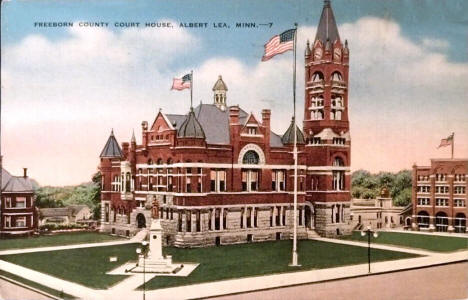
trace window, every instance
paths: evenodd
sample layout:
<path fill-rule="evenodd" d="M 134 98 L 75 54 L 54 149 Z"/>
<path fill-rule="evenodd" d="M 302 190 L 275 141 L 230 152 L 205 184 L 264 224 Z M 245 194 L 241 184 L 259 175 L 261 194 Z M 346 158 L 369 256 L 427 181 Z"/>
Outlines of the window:
<path fill-rule="evenodd" d="M 333 138 L 333 144 L 338 145 L 345 145 L 346 139 L 344 138 L 335 138 L 337 137 Z"/>
<path fill-rule="evenodd" d="M 334 81 L 343 81 L 342 75 L 338 72 L 334 72 L 332 75 L 332 76 L 331 80 Z"/>
<path fill-rule="evenodd" d="M 5 197 L 5 208 L 11 208 L 12 206 L 12 204 L 11 197 Z"/>
<path fill-rule="evenodd" d="M 310 139 L 311 144 L 317 144 L 315 145 L 321 144 L 321 138 L 319 137 L 314 137 Z"/>
<path fill-rule="evenodd" d="M 243 164 L 258 164 L 259 162 L 259 156 L 256 151 L 250 150 L 246 152 L 243 158 Z"/>
<path fill-rule="evenodd" d="M 436 181 L 446 181 L 446 174 L 438 174 L 440 173 L 436 174 Z"/>
<path fill-rule="evenodd" d="M 420 211 L 417 217 L 417 222 L 419 227 L 422 228 L 428 228 L 429 226 L 429 216 L 427 212 L 423 211 Z"/>
<path fill-rule="evenodd" d="M 26 198 L 24 197 L 17 197 L 16 199 L 15 208 L 26 208 Z"/>
<path fill-rule="evenodd" d="M 448 205 L 448 199 L 442 198 L 438 198 L 434 199 L 436 200 L 436 206 L 443 207 L 449 206 Z"/>
<path fill-rule="evenodd" d="M 418 201 L 418 206 L 425 206 L 430 205 L 430 199 L 428 198 L 419 198 L 417 199 Z"/>
<path fill-rule="evenodd" d="M 186 180 L 186 191 L 187 193 L 191 193 L 191 177 L 187 177 Z"/>
<path fill-rule="evenodd" d="M 465 194 L 466 190 L 466 187 L 464 186 L 457 186 L 455 187 L 454 188 L 454 194 Z"/>
<path fill-rule="evenodd" d="M 454 199 L 454 207 L 465 207 L 465 200 L 463 199 Z"/>
<path fill-rule="evenodd" d="M 5 216 L 4 223 L 5 228 L 10 228 L 11 226 L 11 216 Z"/>
<path fill-rule="evenodd" d="M 284 191 L 285 189 L 285 171 L 279 170 L 275 171 L 273 171 L 272 176 L 272 191 Z"/>
<path fill-rule="evenodd" d="M 222 170 L 211 170 L 210 173 L 210 190 L 213 192 L 225 192 L 226 190 L 226 171 Z"/>
<path fill-rule="evenodd" d="M 418 175 L 418 181 L 429 181 L 429 176 Z"/>
<path fill-rule="evenodd" d="M 454 181 L 457 182 L 465 182 L 466 180 L 465 174 L 455 174 Z"/>
<path fill-rule="evenodd" d="M 418 186 L 417 189 L 418 192 L 421 193 L 429 193 L 430 191 L 430 186 Z"/>
<path fill-rule="evenodd" d="M 18 217 L 16 218 L 15 227 L 26 227 L 26 217 Z"/>
<path fill-rule="evenodd" d="M 254 127 L 248 127 L 248 134 L 251 135 L 256 135 L 257 133 L 257 129 Z"/>
<path fill-rule="evenodd" d="M 312 81 L 315 82 L 319 82 L 323 81 L 323 74 L 319 72 L 315 72 L 312 76 Z"/>
<path fill-rule="evenodd" d="M 333 176 L 333 190 L 335 190 L 339 191 L 344 190 L 345 179 L 345 175 L 344 171 L 339 170 L 335 170 L 332 172 Z M 343 161 L 340 157 L 336 157 L 333 163 L 333 166 L 337 166 L 339 167 L 344 166 L 344 162 Z"/>
<path fill-rule="evenodd" d="M 435 187 L 436 191 L 435 192 L 439 194 L 448 194 L 449 192 L 449 187 L 447 186 L 437 186 Z"/>

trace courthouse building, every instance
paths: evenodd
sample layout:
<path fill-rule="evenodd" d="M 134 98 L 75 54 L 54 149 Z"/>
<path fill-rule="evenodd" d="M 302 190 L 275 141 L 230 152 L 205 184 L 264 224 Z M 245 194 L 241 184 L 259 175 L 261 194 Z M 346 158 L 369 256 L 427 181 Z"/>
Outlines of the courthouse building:
<path fill-rule="evenodd" d="M 413 212 L 413 221 L 412 226 L 413 230 L 452 232 L 462 233 L 466 232 L 466 216 L 468 215 L 467 202 L 467 196 L 466 192 L 468 187 L 467 179 L 468 175 L 468 159 L 431 159 L 431 166 L 413 166 L 413 188 L 412 192 Z"/>
<path fill-rule="evenodd" d="M 135 136 L 120 147 L 112 132 L 100 156 L 100 170 L 102 174 L 102 220 L 101 231 L 130 236 L 150 224 L 151 213 L 148 209 L 153 200 L 157 200 L 166 243 L 181 247 L 189 247 L 291 238 L 293 231 L 293 207 L 294 163 L 292 152 L 294 139 L 294 121 L 279 135 L 270 130 L 275 114 L 266 108 L 260 114 L 248 113 L 228 98 L 228 84 L 220 77 L 214 81 L 212 102 L 189 109 L 186 115 L 172 114 L 160 111 L 150 123 L 143 121 L 141 125 L 141 143 L 137 143 Z M 304 46 L 305 89 L 304 123 L 297 129 L 298 157 L 298 206 L 297 219 L 299 239 L 318 235 L 333 236 L 351 233 L 351 224 L 349 219 L 350 197 L 350 138 L 348 114 L 348 88 L 349 48 L 341 41 L 329 0 L 325 2 L 315 38 Z M 292 106 L 292 100 L 284 102 L 284 107 Z"/>

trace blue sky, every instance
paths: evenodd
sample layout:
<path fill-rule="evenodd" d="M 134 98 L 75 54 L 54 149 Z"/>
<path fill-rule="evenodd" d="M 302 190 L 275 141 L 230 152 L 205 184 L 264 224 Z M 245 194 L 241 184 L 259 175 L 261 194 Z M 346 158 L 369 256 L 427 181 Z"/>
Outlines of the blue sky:
<path fill-rule="evenodd" d="M 2 146 L 5 166 L 13 173 L 19 173 L 22 167 L 29 167 L 31 175 L 42 184 L 74 184 L 87 181 L 96 169 L 99 153 L 113 127 L 119 142 L 128 141 L 134 128 L 139 142 L 141 120 L 151 121 L 160 107 L 163 112 L 185 114 L 188 109 L 188 92 L 169 92 L 172 77 L 194 70 L 194 102 L 212 103 L 212 86 L 221 73 L 228 86 L 228 105 L 237 104 L 259 116 L 262 108 L 272 109 L 272 129 L 281 135 L 286 129 L 291 117 L 291 53 L 284 54 L 264 63 L 260 62 L 264 44 L 271 37 L 299 22 L 298 59 L 298 117 L 302 121 L 303 93 L 303 51 L 306 39 L 313 40 L 324 1 L 266 1 L 261 0 L 215 1 L 155 1 L 23 1 L 11 0 L 2 3 Z M 350 114 L 353 149 L 352 169 L 385 170 L 395 171 L 411 167 L 412 163 L 427 164 L 430 158 L 450 156 L 449 149 L 435 149 L 441 138 L 456 131 L 456 156 L 468 157 L 467 83 L 468 71 L 468 1 L 458 0 L 445 1 L 413 0 L 400 1 L 332 0 L 332 5 L 339 28 L 341 39 L 348 39 L 350 50 Z M 120 29 L 113 27 L 113 22 L 164 22 L 224 22 L 232 26 L 237 22 L 273 23 L 272 27 L 249 29 L 183 29 Z M 34 28 L 34 22 L 75 22 L 79 21 L 110 22 L 109 28 Z"/>

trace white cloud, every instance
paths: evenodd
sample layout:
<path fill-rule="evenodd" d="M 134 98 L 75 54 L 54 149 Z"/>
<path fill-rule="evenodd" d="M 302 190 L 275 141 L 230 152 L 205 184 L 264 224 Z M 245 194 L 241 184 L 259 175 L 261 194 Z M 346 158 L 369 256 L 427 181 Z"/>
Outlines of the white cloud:
<path fill-rule="evenodd" d="M 421 42 L 423 47 L 424 47 L 430 50 L 440 51 L 444 51 L 448 49 L 449 47 L 450 46 L 448 41 L 440 39 L 424 38 L 423 38 Z"/>
<path fill-rule="evenodd" d="M 142 120 L 151 121 L 160 106 L 166 113 L 184 113 L 188 111 L 189 91 L 175 92 L 169 90 L 171 77 L 183 74 L 190 66 L 195 72 L 194 104 L 212 102 L 212 86 L 220 73 L 229 87 L 228 104 L 237 104 L 260 117 L 261 108 L 272 108 L 272 129 L 281 134 L 289 124 L 292 111 L 291 54 L 280 55 L 269 61 L 250 65 L 240 59 L 231 57 L 213 57 L 197 65 L 190 61 L 184 69 L 174 70 L 171 63 L 188 49 L 195 52 L 204 46 L 190 32 L 180 29 L 158 31 L 153 29 L 129 29 L 117 32 L 96 28 L 74 28 L 67 39 L 52 41 L 39 35 L 29 36 L 16 45 L 5 48 L 2 64 L 2 93 L 4 114 L 6 163 L 16 168 L 28 165 L 32 175 L 44 183 L 74 183 L 86 180 L 95 169 L 98 155 L 112 126 L 120 142 L 130 139 L 131 129 L 135 128 L 138 140 L 139 125 Z M 459 141 L 467 140 L 468 125 L 465 114 L 468 110 L 466 98 L 467 91 L 468 63 L 450 63 L 444 55 L 433 51 L 425 45 L 406 38 L 396 22 L 375 18 L 363 18 L 355 22 L 340 26 L 340 38 L 349 40 L 350 56 L 350 112 L 353 141 L 353 168 L 381 169 L 410 167 L 413 161 L 427 163 L 426 159 L 437 154 L 433 150 L 439 138 L 453 131 L 457 132 Z M 303 111 L 303 51 L 307 37 L 314 39 L 315 27 L 301 27 L 299 33 L 297 69 L 297 116 L 302 121 Z M 458 151 L 468 152 L 468 145 L 459 142 Z M 57 173 L 47 173 L 51 165 L 56 165 Z M 19 131 L 23 139 L 19 145 L 17 138 Z"/>

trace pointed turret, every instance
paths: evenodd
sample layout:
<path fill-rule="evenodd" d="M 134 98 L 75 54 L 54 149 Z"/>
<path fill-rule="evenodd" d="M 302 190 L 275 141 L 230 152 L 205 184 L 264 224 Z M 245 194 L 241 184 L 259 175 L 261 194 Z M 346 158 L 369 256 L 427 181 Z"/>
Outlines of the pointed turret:
<path fill-rule="evenodd" d="M 201 125 L 197 119 L 194 112 L 193 107 L 191 107 L 189 113 L 179 129 L 177 135 L 178 138 L 200 138 L 205 139 L 205 134 L 203 129 Z"/>
<path fill-rule="evenodd" d="M 319 23 L 315 40 L 320 40 L 324 45 L 328 39 L 332 43 L 338 40 L 339 41 L 340 39 L 335 19 L 331 5 L 329 0 L 325 0 L 324 5 Z"/>
<path fill-rule="evenodd" d="M 310 43 L 309 40 L 307 40 L 305 52 L 305 56 L 307 57 L 311 55 Z"/>
<path fill-rule="evenodd" d="M 119 158 L 123 157 L 123 154 L 121 149 L 115 137 L 112 129 L 109 137 L 107 142 L 104 147 L 100 155 L 101 158 L 113 158 L 111 157 Z"/>
<path fill-rule="evenodd" d="M 289 144 L 293 144 L 294 142 L 294 130 L 295 120 L 293 116 L 291 123 L 289 127 L 286 131 L 282 137 L 282 143 L 286 145 Z M 296 130 L 297 141 L 296 139 L 297 144 L 304 144 L 305 142 L 304 136 L 302 132 L 296 124 L 297 132 Z"/>
<path fill-rule="evenodd" d="M 220 76 L 219 74 L 218 79 L 213 87 L 214 97 L 214 104 L 219 108 L 222 110 L 226 110 L 226 93 L 228 89 L 224 81 L 223 80 L 221 74 Z"/>

